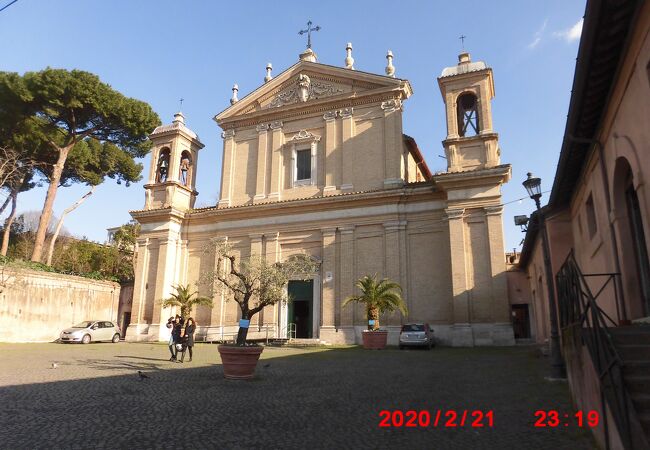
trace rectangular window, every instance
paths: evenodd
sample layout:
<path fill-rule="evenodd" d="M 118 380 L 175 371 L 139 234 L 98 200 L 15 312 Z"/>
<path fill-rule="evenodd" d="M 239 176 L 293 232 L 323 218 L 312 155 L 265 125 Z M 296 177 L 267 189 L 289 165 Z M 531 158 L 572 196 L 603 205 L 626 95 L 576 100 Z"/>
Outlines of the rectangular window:
<path fill-rule="evenodd" d="M 304 150 L 298 150 L 296 153 L 296 180 L 298 181 L 311 179 L 311 149 L 306 149 Z"/>
<path fill-rule="evenodd" d="M 589 234 L 590 239 L 593 238 L 597 231 L 597 226 L 595 210 L 592 193 L 590 194 L 586 202 L 586 206 L 587 226 Z"/>

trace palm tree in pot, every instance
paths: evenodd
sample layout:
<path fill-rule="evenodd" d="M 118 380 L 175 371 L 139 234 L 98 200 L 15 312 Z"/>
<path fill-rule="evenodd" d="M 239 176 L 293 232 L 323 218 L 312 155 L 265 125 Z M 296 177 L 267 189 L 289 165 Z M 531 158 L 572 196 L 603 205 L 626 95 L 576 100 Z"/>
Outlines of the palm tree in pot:
<path fill-rule="evenodd" d="M 213 241 L 213 250 L 216 254 L 217 263 L 214 271 L 202 274 L 202 281 L 209 284 L 235 301 L 241 312 L 238 334 L 234 345 L 223 344 L 218 347 L 224 367 L 225 378 L 244 379 L 252 378 L 255 367 L 263 348 L 246 342 L 251 318 L 266 307 L 286 300 L 285 287 L 291 279 L 308 280 L 318 269 L 318 264 L 306 255 L 294 255 L 284 261 L 271 263 L 261 256 L 253 255 L 247 258 L 241 258 L 226 241 L 219 239 Z M 248 363 L 242 363 L 242 358 L 248 359 Z"/>
<path fill-rule="evenodd" d="M 379 331 L 379 318 L 383 313 L 398 311 L 404 316 L 408 316 L 408 309 L 401 295 L 401 286 L 397 283 L 385 278 L 378 281 L 376 273 L 374 276 L 367 275 L 358 280 L 356 284 L 362 294 L 351 296 L 346 298 L 342 306 L 344 307 L 352 303 L 360 303 L 365 305 L 368 322 L 368 330 L 363 333 L 364 348 L 385 348 L 387 337 L 387 331 Z"/>
<path fill-rule="evenodd" d="M 180 284 L 178 285 L 172 286 L 175 292 L 168 298 L 163 300 L 162 305 L 164 307 L 176 306 L 180 308 L 180 315 L 185 318 L 190 317 L 193 306 L 198 305 L 212 307 L 213 303 L 212 299 L 210 298 L 198 296 L 198 291 L 192 292 L 189 284 L 185 285 Z"/>

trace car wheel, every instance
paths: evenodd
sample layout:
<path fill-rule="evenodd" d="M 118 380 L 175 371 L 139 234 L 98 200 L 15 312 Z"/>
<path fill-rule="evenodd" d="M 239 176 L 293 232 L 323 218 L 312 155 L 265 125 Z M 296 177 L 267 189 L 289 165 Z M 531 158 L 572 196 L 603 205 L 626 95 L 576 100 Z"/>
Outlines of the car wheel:
<path fill-rule="evenodd" d="M 113 337 L 112 340 L 113 343 L 118 343 L 120 340 L 120 335 L 116 333 Z"/>
<path fill-rule="evenodd" d="M 85 334 L 81 340 L 82 344 L 89 344 L 91 341 L 91 336 L 89 334 Z"/>

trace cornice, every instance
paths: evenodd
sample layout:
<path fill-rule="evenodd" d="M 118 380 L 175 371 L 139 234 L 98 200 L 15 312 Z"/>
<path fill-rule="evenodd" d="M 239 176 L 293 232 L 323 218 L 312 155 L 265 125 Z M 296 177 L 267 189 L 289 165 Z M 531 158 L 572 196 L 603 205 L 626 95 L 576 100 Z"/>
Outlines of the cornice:
<path fill-rule="evenodd" d="M 202 210 L 194 210 L 186 215 L 186 220 L 197 221 L 212 221 L 216 219 L 223 220 L 234 220 L 252 216 L 261 217 L 290 214 L 294 212 L 301 213 L 312 211 L 320 211 L 333 210 L 356 207 L 396 204 L 402 202 L 405 196 L 409 198 L 409 202 L 420 202 L 432 200 L 439 200 L 446 201 L 446 197 L 435 192 L 431 184 L 401 189 L 393 189 L 344 194 L 324 197 L 301 199 L 225 208 L 213 208 Z"/>
<path fill-rule="evenodd" d="M 508 182 L 511 176 L 511 164 L 506 164 L 490 168 L 471 170 L 460 172 L 449 172 L 436 174 L 432 177 L 436 186 L 444 190 L 455 189 L 459 189 L 468 187 L 483 186 L 493 184 L 502 184 Z"/>
<path fill-rule="evenodd" d="M 241 115 L 217 121 L 220 127 L 225 130 L 254 126 L 261 123 L 282 120 L 289 120 L 295 118 L 300 118 L 320 116 L 331 110 L 364 105 L 392 100 L 402 100 L 406 98 L 401 90 L 390 87 L 385 89 L 380 89 L 359 93 L 346 93 L 330 97 L 312 100 L 304 103 L 296 103 L 279 108 L 264 109 Z"/>

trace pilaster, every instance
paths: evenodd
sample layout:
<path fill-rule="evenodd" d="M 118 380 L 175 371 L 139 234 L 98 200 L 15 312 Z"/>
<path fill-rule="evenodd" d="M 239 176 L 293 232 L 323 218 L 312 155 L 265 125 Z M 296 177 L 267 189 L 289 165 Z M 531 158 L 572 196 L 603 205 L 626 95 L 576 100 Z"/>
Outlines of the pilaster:
<path fill-rule="evenodd" d="M 340 154 L 335 151 L 337 146 L 336 131 L 336 121 L 337 111 L 330 111 L 325 113 L 323 117 L 325 121 L 325 140 L 324 171 L 325 177 L 323 194 L 331 193 L 336 190 L 336 178 L 339 165 L 338 161 Z"/>
<path fill-rule="evenodd" d="M 402 277 L 401 262 L 401 253 L 404 253 L 400 249 L 400 236 L 406 227 L 406 220 L 394 220 L 383 223 L 385 235 L 385 263 L 386 267 L 385 276 L 392 281 L 398 283 L 404 288 L 406 284 Z M 385 318 L 387 319 L 386 325 L 398 325 L 401 323 L 400 312 L 396 312 Z M 408 298 L 405 292 L 402 292 L 404 299 Z"/>
<path fill-rule="evenodd" d="M 270 124 L 271 136 L 271 152 L 272 156 L 271 167 L 271 175 L 270 179 L 271 183 L 268 199 L 277 201 L 281 199 L 281 194 L 284 184 L 284 178 L 282 150 L 283 149 L 284 139 L 282 130 L 283 124 L 281 121 L 275 121 Z"/>
<path fill-rule="evenodd" d="M 385 176 L 384 183 L 384 187 L 389 188 L 395 188 L 403 186 L 404 182 L 401 176 L 402 155 L 401 134 L 401 125 L 400 121 L 401 101 L 398 99 L 393 99 L 382 102 L 381 107 L 384 112 L 384 162 L 385 166 L 384 170 Z"/>
<path fill-rule="evenodd" d="M 448 208 L 445 210 L 447 217 L 449 230 L 450 252 L 452 275 L 453 314 L 452 341 L 452 346 L 473 346 L 473 340 L 470 322 L 469 289 L 467 277 L 468 276 L 466 256 L 466 244 L 465 233 L 464 212 L 464 208 Z"/>
<path fill-rule="evenodd" d="M 231 206 L 233 184 L 232 181 L 232 176 L 234 172 L 235 154 L 236 145 L 234 140 L 235 132 L 234 130 L 227 130 L 222 133 L 223 143 L 222 173 L 221 186 L 221 197 L 218 206 L 223 207 Z"/>
<path fill-rule="evenodd" d="M 256 193 L 253 200 L 254 203 L 262 201 L 266 199 L 266 181 L 267 169 L 266 165 L 267 159 L 266 155 L 268 143 L 267 144 L 268 124 L 259 124 L 256 128 L 258 135 L 257 166 Z"/>
<path fill-rule="evenodd" d="M 144 313 L 146 306 L 146 300 L 147 276 L 149 269 L 150 257 L 149 244 L 150 246 L 149 238 L 137 238 L 135 254 L 137 255 L 137 261 L 134 273 L 135 277 L 133 293 L 131 323 L 128 327 L 136 330 L 136 332 L 130 329 L 126 330 L 127 334 L 128 340 L 139 340 L 137 331 L 143 324 Z"/>
<path fill-rule="evenodd" d="M 354 318 L 354 305 L 349 305 L 343 309 L 341 306 L 344 300 L 353 294 L 355 281 L 354 276 L 355 272 L 354 267 L 354 240 L 355 238 L 353 225 L 347 225 L 349 226 L 339 227 L 340 251 L 340 277 L 339 298 L 337 304 L 337 308 L 340 312 L 340 323 L 342 327 L 352 327 Z"/>
<path fill-rule="evenodd" d="M 353 153 L 355 150 L 352 143 L 352 139 L 354 136 L 354 127 L 353 108 L 349 107 L 343 109 L 339 112 L 341 119 L 342 134 L 341 153 L 341 169 L 342 179 L 340 189 L 343 191 L 352 191 L 354 188 L 353 184 L 355 171 L 360 168 L 355 167 L 353 160 Z"/>
<path fill-rule="evenodd" d="M 487 230 L 490 256 L 490 263 L 492 284 L 493 320 L 497 326 L 495 328 L 499 333 L 493 333 L 492 340 L 495 345 L 514 345 L 514 334 L 510 320 L 510 308 L 507 293 L 506 266 L 504 257 L 505 253 L 504 246 L 502 215 L 503 211 L 503 206 L 491 206 L 485 208 Z"/>
<path fill-rule="evenodd" d="M 335 285 L 336 280 L 334 279 L 336 264 L 336 228 L 326 228 L 321 230 L 322 234 L 322 243 L 323 247 L 322 254 L 322 267 L 321 271 L 322 279 L 322 327 L 335 327 L 336 323 L 336 301 L 335 296 L 336 292 Z"/>
<path fill-rule="evenodd" d="M 155 282 L 152 319 L 149 334 L 153 336 L 157 336 L 157 340 L 163 340 L 167 339 L 165 325 L 167 318 L 163 313 L 162 300 L 170 297 L 173 290 L 172 286 L 176 284 L 178 280 L 176 279 L 177 245 L 178 234 L 170 229 L 165 237 L 159 240 L 159 245 L 156 278 Z"/>

